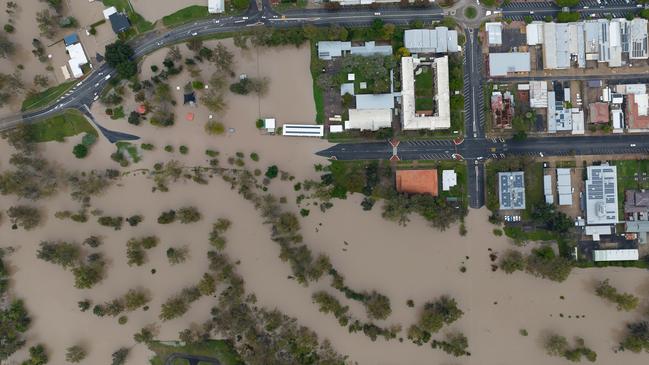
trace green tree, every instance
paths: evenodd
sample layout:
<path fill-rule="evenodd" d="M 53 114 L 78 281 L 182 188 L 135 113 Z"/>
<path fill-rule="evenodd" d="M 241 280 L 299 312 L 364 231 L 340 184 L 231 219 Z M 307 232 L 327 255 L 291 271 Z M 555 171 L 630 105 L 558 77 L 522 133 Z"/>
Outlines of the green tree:
<path fill-rule="evenodd" d="M 185 207 L 178 209 L 177 214 L 178 220 L 179 218 L 180 223 L 185 224 L 197 222 L 201 219 L 201 215 L 196 207 Z"/>
<path fill-rule="evenodd" d="M 170 210 L 162 213 L 160 215 L 156 221 L 160 224 L 168 224 L 173 223 L 176 219 L 176 211 L 174 210 Z"/>
<path fill-rule="evenodd" d="M 373 291 L 367 295 L 364 304 L 367 310 L 368 318 L 373 319 L 382 320 L 387 318 L 391 313 L 391 309 L 390 302 L 389 298 L 375 291 Z"/>
<path fill-rule="evenodd" d="M 438 332 L 445 324 L 450 324 L 456 321 L 463 315 L 463 311 L 459 309 L 455 300 L 455 299 L 447 296 L 443 296 L 435 301 L 426 303 L 420 316 L 418 324 L 425 331 L 432 333 Z"/>
<path fill-rule="evenodd" d="M 596 294 L 601 297 L 617 304 L 617 309 L 620 311 L 631 311 L 638 307 L 639 302 L 639 298 L 629 293 L 619 293 L 617 289 L 610 285 L 608 278 L 606 280 L 599 282 L 596 288 Z"/>
<path fill-rule="evenodd" d="M 155 338 L 155 332 L 154 334 L 155 329 L 153 325 L 149 325 L 140 329 L 140 331 L 134 334 L 134 340 L 138 343 L 150 344 Z"/>
<path fill-rule="evenodd" d="M 123 347 L 115 351 L 112 355 L 112 360 L 111 365 L 124 365 L 126 362 L 126 360 L 130 351 L 128 348 Z"/>
<path fill-rule="evenodd" d="M 544 343 L 544 347 L 546 351 L 549 355 L 556 356 L 563 356 L 566 351 L 567 351 L 569 346 L 567 341 L 565 337 L 556 334 L 552 334 L 548 336 Z"/>
<path fill-rule="evenodd" d="M 76 266 L 78 264 L 80 257 L 80 250 L 78 245 L 71 243 L 59 241 L 60 242 L 48 241 L 44 241 L 40 243 L 40 247 L 37 251 L 37 258 L 61 266 L 65 269 Z"/>
<path fill-rule="evenodd" d="M 105 262 L 101 261 L 97 261 L 89 264 L 82 264 L 76 267 L 74 267 L 72 271 L 74 275 L 75 281 L 75 287 L 79 289 L 88 289 L 90 288 L 103 279 Z"/>
<path fill-rule="evenodd" d="M 21 227 L 26 230 L 30 230 L 36 227 L 40 224 L 41 220 L 41 214 L 40 210 L 34 207 L 23 205 L 16 206 L 12 206 L 7 210 L 7 214 L 11 222 L 14 229 Z"/>
<path fill-rule="evenodd" d="M 88 153 L 88 148 L 84 145 L 82 144 L 78 144 L 74 146 L 73 151 L 74 156 L 79 159 L 82 159 L 86 157 Z"/>
<path fill-rule="evenodd" d="M 579 0 L 555 0 L 557 6 L 562 7 L 574 7 L 578 5 L 579 5 Z"/>
<path fill-rule="evenodd" d="M 29 348 L 29 354 L 30 356 L 28 360 L 22 362 L 22 365 L 42 365 L 46 364 L 49 360 L 45 348 L 41 343 L 36 345 Z"/>
<path fill-rule="evenodd" d="M 216 281 L 213 276 L 208 273 L 204 273 L 203 276 L 197 285 L 198 290 L 200 291 L 201 295 L 205 296 L 209 296 L 213 295 L 216 291 Z"/>
<path fill-rule="evenodd" d="M 557 22 L 560 23 L 576 22 L 579 21 L 580 15 L 579 13 L 575 11 L 576 12 L 559 12 L 557 15 Z"/>
<path fill-rule="evenodd" d="M 521 271 L 525 269 L 525 259 L 522 254 L 522 253 L 516 250 L 507 250 L 502 257 L 500 261 L 500 268 L 507 273 L 512 273 L 516 271 L 521 270 Z"/>
<path fill-rule="evenodd" d="M 460 333 L 447 333 L 445 341 L 438 341 L 434 340 L 431 345 L 434 348 L 440 347 L 443 351 L 447 353 L 457 357 L 471 354 L 467 351 L 468 345 L 468 338 L 464 334 Z"/>
<path fill-rule="evenodd" d="M 162 304 L 161 311 L 159 318 L 164 321 L 167 321 L 181 316 L 186 313 L 189 308 L 187 303 L 184 298 L 179 296 L 177 297 L 172 297 Z"/>
<path fill-rule="evenodd" d="M 14 54 L 15 52 L 15 47 L 14 43 L 9 40 L 4 34 L 0 34 L 0 58 L 7 58 Z"/>
<path fill-rule="evenodd" d="M 84 359 L 86 358 L 87 354 L 85 350 L 80 346 L 79 345 L 75 345 L 68 348 L 67 347 L 66 354 L 66 361 L 67 361 L 71 363 L 76 363 L 80 362 Z"/>
<path fill-rule="evenodd" d="M 56 12 L 52 12 L 48 9 L 44 9 L 36 13 L 36 21 L 41 34 L 47 38 L 52 39 L 56 34 L 58 30 L 60 17 Z"/>
<path fill-rule="evenodd" d="M 114 43 L 106 46 L 105 55 L 106 62 L 117 70 L 119 77 L 127 79 L 137 74 L 137 64 L 133 59 L 134 55 L 134 51 L 130 45 L 121 40 L 119 40 Z"/>
<path fill-rule="evenodd" d="M 623 350 L 629 350 L 636 353 L 643 351 L 649 352 L 649 322 L 645 321 L 641 321 L 639 322 L 631 323 L 627 325 L 627 332 L 623 340 L 620 345 Z"/>
<path fill-rule="evenodd" d="M 146 305 L 151 299 L 147 292 L 141 289 L 130 289 L 124 296 L 124 306 L 127 311 L 133 311 L 138 309 Z"/>
<path fill-rule="evenodd" d="M 266 172 L 265 175 L 267 178 L 272 179 L 276 177 L 277 177 L 279 170 L 277 166 L 276 165 L 272 165 L 268 167 Z"/>
<path fill-rule="evenodd" d="M 179 247 L 177 248 L 171 247 L 167 249 L 166 254 L 168 260 L 171 265 L 174 265 L 182 263 L 186 260 L 187 255 L 188 251 L 186 247 Z"/>

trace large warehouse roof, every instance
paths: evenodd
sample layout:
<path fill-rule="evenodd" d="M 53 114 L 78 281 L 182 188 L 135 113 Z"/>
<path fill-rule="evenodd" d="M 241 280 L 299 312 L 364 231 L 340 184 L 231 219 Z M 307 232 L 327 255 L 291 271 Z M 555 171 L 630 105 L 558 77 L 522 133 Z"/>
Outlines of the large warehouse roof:
<path fill-rule="evenodd" d="M 527 72 L 531 71 L 530 52 L 512 52 L 510 53 L 489 53 L 489 70 L 491 76 L 505 76 L 510 73 Z"/>

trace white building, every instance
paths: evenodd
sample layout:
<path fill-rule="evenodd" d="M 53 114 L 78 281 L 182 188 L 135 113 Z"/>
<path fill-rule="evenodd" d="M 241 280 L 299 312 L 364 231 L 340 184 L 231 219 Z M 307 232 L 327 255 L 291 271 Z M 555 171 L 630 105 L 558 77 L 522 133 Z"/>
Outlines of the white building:
<path fill-rule="evenodd" d="M 639 259 L 639 253 L 638 249 L 614 249 L 612 250 L 593 250 L 593 260 L 597 262 L 600 261 L 635 261 Z"/>
<path fill-rule="evenodd" d="M 600 241 L 601 236 L 604 235 L 611 235 L 612 233 L 612 226 L 608 225 L 597 225 L 593 226 L 586 226 L 585 229 L 585 235 L 590 236 L 592 236 L 593 241 Z"/>
<path fill-rule="evenodd" d="M 488 42 L 489 46 L 495 46 L 502 45 L 502 24 L 499 22 L 486 22 L 485 27 L 487 34 Z"/>
<path fill-rule="evenodd" d="M 112 6 L 103 10 L 103 15 L 105 19 L 106 20 L 108 21 L 111 15 L 117 13 L 117 11 L 116 7 Z"/>
<path fill-rule="evenodd" d="M 587 224 L 615 224 L 619 222 L 618 213 L 617 180 L 617 173 L 616 166 L 602 165 L 598 166 L 587 166 L 587 179 L 585 182 L 586 214 Z"/>
<path fill-rule="evenodd" d="M 444 191 L 448 191 L 453 187 L 457 185 L 457 175 L 455 171 L 453 170 L 443 170 L 442 173 L 442 190 Z"/>
<path fill-rule="evenodd" d="M 543 183 L 544 189 L 544 195 L 546 204 L 554 204 L 554 197 L 552 187 L 552 176 L 550 175 L 544 175 L 544 185 Z"/>
<path fill-rule="evenodd" d="M 382 128 L 388 128 L 392 127 L 392 110 L 387 108 L 382 109 L 349 109 L 349 120 L 345 121 L 345 129 L 355 129 L 375 131 Z"/>
<path fill-rule="evenodd" d="M 564 206 L 571 206 L 573 202 L 572 197 L 571 174 L 571 169 L 567 168 L 557 168 L 556 172 L 557 174 L 557 187 L 559 199 L 559 205 Z"/>
<path fill-rule="evenodd" d="M 539 21 L 535 21 L 526 25 L 526 34 L 527 44 L 531 46 L 539 45 L 543 44 L 543 26 L 544 22 Z"/>
<path fill-rule="evenodd" d="M 275 118 L 267 118 L 265 119 L 264 120 L 264 129 L 266 129 L 267 133 L 274 133 L 276 128 L 276 122 Z"/>
<path fill-rule="evenodd" d="M 291 124 L 285 124 L 282 126 L 283 136 L 290 136 L 313 137 L 322 137 L 324 134 L 324 125 L 313 125 Z"/>
<path fill-rule="evenodd" d="M 531 80 L 529 83 L 530 95 L 530 106 L 533 108 L 548 108 L 548 88 L 547 81 L 535 81 Z"/>
<path fill-rule="evenodd" d="M 81 67 L 85 65 L 89 62 L 86 56 L 85 52 L 81 43 L 76 43 L 65 47 L 70 57 L 68 64 L 73 77 L 75 78 L 79 78 L 83 76 L 83 72 Z"/>
<path fill-rule="evenodd" d="M 208 0 L 208 12 L 214 14 L 222 13 L 225 11 L 225 7 L 224 0 Z"/>
<path fill-rule="evenodd" d="M 435 76 L 434 83 L 435 92 L 434 98 L 435 104 L 435 114 L 431 116 L 426 116 L 418 115 L 416 111 L 415 96 L 415 68 L 423 62 L 420 59 L 411 57 L 402 57 L 401 61 L 402 69 L 402 121 L 404 130 L 410 130 L 427 129 L 431 130 L 442 129 L 447 129 L 451 127 L 450 108 L 449 75 L 448 66 L 448 55 L 433 59 L 431 66 Z"/>

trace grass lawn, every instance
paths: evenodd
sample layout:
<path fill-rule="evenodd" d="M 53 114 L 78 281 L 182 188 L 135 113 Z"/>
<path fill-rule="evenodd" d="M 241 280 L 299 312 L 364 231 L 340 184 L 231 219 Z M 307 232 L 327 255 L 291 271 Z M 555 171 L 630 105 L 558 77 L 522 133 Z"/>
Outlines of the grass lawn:
<path fill-rule="evenodd" d="M 132 26 L 136 28 L 138 33 L 143 33 L 151 30 L 154 28 L 154 24 L 148 21 L 142 16 L 136 12 L 128 0 L 102 0 L 103 4 L 108 7 L 110 6 L 114 6 L 120 11 L 125 11 L 132 25 Z"/>
<path fill-rule="evenodd" d="M 209 340 L 199 344 L 195 344 L 184 346 L 175 346 L 167 342 L 164 343 L 156 342 L 149 344 L 148 348 L 157 355 L 150 360 L 150 365 L 164 365 L 167 357 L 173 353 L 185 353 L 193 355 L 201 355 L 216 358 L 224 365 L 243 365 L 243 363 L 234 349 L 226 340 Z M 184 362 L 177 362 L 181 364 Z"/>
<path fill-rule="evenodd" d="M 415 109 L 418 111 L 424 111 L 433 110 L 433 101 L 432 97 L 417 97 L 415 100 Z"/>
<path fill-rule="evenodd" d="M 541 162 L 526 163 L 524 168 L 525 176 L 525 188 L 526 212 L 529 214 L 534 206 L 544 203 L 545 201 L 543 186 L 543 166 Z"/>
<path fill-rule="evenodd" d="M 477 10 L 475 7 L 471 6 L 465 8 L 464 13 L 465 17 L 469 19 L 474 19 L 477 15 Z"/>
<path fill-rule="evenodd" d="M 41 92 L 28 97 L 23 101 L 21 110 L 25 111 L 37 109 L 47 106 L 53 102 L 57 99 L 72 87 L 77 81 L 72 80 L 49 88 Z"/>
<path fill-rule="evenodd" d="M 323 124 L 325 119 L 324 106 L 324 92 L 317 82 L 319 76 L 320 76 L 323 63 L 318 57 L 317 49 L 316 45 L 316 41 L 311 41 L 310 43 L 311 51 L 311 62 L 310 69 L 312 77 L 313 91 L 314 100 L 316 111 L 316 115 L 315 120 L 317 124 Z"/>
<path fill-rule="evenodd" d="M 433 93 L 433 73 L 430 67 L 421 67 L 420 70 L 422 70 L 420 74 L 415 76 L 415 96 L 428 96 L 432 97 Z"/>
<path fill-rule="evenodd" d="M 163 24 L 167 27 L 171 27 L 186 23 L 193 20 L 199 19 L 206 18 L 210 16 L 207 6 L 193 5 L 177 11 L 173 13 L 162 18 Z"/>
<path fill-rule="evenodd" d="M 279 4 L 275 5 L 272 6 L 274 10 L 281 12 L 288 10 L 297 9 L 301 9 L 305 8 L 309 1 L 305 0 L 298 0 L 294 2 L 280 2 Z"/>
<path fill-rule="evenodd" d="M 98 136 L 97 132 L 81 113 L 75 110 L 69 110 L 61 114 L 36 123 L 27 125 L 31 141 L 38 143 L 52 141 L 62 141 L 67 137 L 73 136 L 82 133 L 89 133 Z"/>

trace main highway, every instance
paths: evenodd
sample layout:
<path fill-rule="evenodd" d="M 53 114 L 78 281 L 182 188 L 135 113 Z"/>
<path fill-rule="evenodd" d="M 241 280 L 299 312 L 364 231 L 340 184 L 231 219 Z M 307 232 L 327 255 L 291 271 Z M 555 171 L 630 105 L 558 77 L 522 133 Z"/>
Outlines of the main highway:
<path fill-rule="evenodd" d="M 469 186 L 470 206 L 476 208 L 484 206 L 484 160 L 491 158 L 499 158 L 514 154 L 527 154 L 537 156 L 636 153 L 649 151 L 649 139 L 639 135 L 619 135 L 595 137 L 558 137 L 530 138 L 523 142 L 485 139 L 484 124 L 484 98 L 482 89 L 485 79 L 478 33 L 479 20 L 473 22 L 456 16 L 465 30 L 466 41 L 464 57 L 465 135 L 461 143 L 445 140 L 428 140 L 402 141 L 396 149 L 397 155 L 401 160 L 428 159 L 449 159 L 460 156 L 469 162 Z M 256 27 L 299 27 L 309 24 L 317 26 L 339 25 L 344 26 L 368 26 L 376 17 L 397 25 L 406 25 L 415 20 L 428 22 L 440 20 L 450 12 L 433 5 L 421 8 L 391 6 L 374 9 L 359 7 L 331 10 L 304 9 L 288 11 L 281 14 L 272 9 L 268 0 L 261 0 L 261 9 L 255 0 L 250 0 L 250 6 L 244 14 L 203 19 L 164 31 L 156 30 L 140 36 L 130 42 L 135 52 L 135 58 L 140 58 L 159 49 L 197 37 L 204 37 L 247 30 Z M 54 115 L 66 109 L 77 109 L 88 115 L 90 107 L 104 88 L 116 75 L 116 71 L 104 62 L 96 66 L 92 72 L 49 106 L 41 109 L 0 118 L 0 131 L 11 129 L 22 123 L 34 122 Z M 319 152 L 319 155 L 345 160 L 362 159 L 391 159 L 394 150 L 388 142 L 369 142 L 339 144 Z M 593 0 L 587 0 L 570 10 L 580 12 L 583 17 L 621 16 L 640 10 L 634 2 L 627 3 L 623 0 L 603 0 L 603 5 Z M 552 2 L 527 2 L 523 3 L 513 3 L 501 9 L 489 9 L 499 15 L 509 18 L 556 16 L 561 10 Z M 468 0 L 460 0 L 468 5 L 474 3 Z"/>

